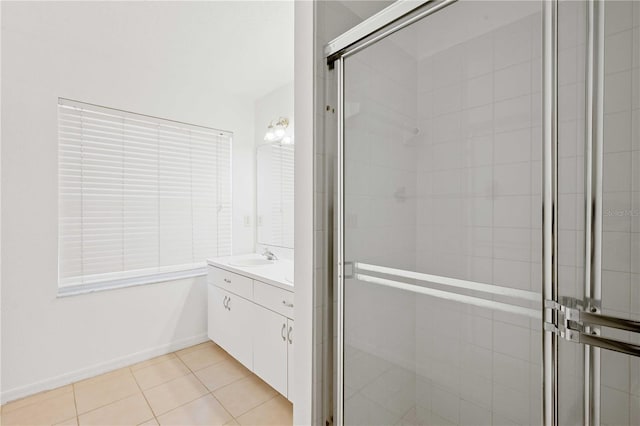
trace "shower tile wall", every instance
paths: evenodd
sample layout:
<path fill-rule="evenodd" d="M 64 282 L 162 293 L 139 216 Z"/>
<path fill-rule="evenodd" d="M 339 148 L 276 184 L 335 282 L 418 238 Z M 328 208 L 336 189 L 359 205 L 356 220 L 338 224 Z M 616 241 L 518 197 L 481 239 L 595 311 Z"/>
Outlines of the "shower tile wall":
<path fill-rule="evenodd" d="M 636 320 L 640 319 L 640 70 L 640 3 L 631 1 L 605 2 L 604 135 L 603 193 L 602 306 L 604 313 Z M 608 351 L 602 351 L 602 382 L 601 391 L 603 424 L 614 425 L 640 424 L 640 359 Z M 630 340 L 634 339 L 626 333 L 608 333 L 604 335 Z"/>
<path fill-rule="evenodd" d="M 416 271 L 537 292 L 541 291 L 541 14 L 536 13 L 419 60 L 418 66 L 418 111 L 421 140 L 417 147 L 417 224 Z M 417 373 L 416 412 L 418 421 L 437 424 L 539 424 L 541 420 L 541 337 L 539 321 L 419 296 L 416 301 L 416 367 Z"/>

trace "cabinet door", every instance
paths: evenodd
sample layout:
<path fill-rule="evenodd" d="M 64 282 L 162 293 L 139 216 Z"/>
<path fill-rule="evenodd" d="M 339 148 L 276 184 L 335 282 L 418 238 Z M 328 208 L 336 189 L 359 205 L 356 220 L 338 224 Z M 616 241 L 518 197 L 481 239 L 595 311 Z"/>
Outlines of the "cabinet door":
<path fill-rule="evenodd" d="M 287 348 L 287 398 L 293 403 L 294 387 L 293 373 L 294 369 L 294 320 L 288 319 Z"/>
<path fill-rule="evenodd" d="M 242 298 L 213 285 L 208 285 L 208 337 L 224 349 L 232 356 L 248 368 L 252 370 L 252 303 Z"/>
<path fill-rule="evenodd" d="M 266 382 L 283 395 L 287 395 L 287 319 L 283 316 L 258 305 L 254 305 L 254 372 Z"/>
<path fill-rule="evenodd" d="M 225 325 L 225 338 L 228 342 L 228 352 L 235 358 L 249 369 L 253 370 L 253 352 L 252 333 L 254 321 L 253 316 L 253 303 L 236 295 L 221 290 L 224 294 L 228 296 L 227 303 L 227 309 L 230 315 L 231 322 Z"/>
<path fill-rule="evenodd" d="M 229 343 L 227 337 L 228 331 L 231 327 L 231 320 L 229 312 L 226 308 L 227 295 L 224 291 L 213 285 L 209 284 L 208 287 L 208 337 L 228 352 L 230 352 Z"/>

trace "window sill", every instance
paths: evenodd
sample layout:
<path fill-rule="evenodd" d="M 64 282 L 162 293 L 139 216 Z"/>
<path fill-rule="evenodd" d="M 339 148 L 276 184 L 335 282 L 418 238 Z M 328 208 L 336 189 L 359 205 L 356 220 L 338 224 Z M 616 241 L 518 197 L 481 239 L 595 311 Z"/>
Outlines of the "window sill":
<path fill-rule="evenodd" d="M 84 284 L 75 285 L 63 287 L 58 287 L 57 298 L 67 297 L 91 293 L 132 287 L 182 279 L 196 277 L 205 276 L 207 272 L 206 266 L 186 270 L 157 273 L 136 277 L 108 280 Z"/>

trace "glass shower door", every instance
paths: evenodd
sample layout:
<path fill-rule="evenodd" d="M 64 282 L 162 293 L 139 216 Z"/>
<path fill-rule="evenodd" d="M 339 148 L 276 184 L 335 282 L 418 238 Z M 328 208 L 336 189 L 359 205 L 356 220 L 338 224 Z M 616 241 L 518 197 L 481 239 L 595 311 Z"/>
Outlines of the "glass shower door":
<path fill-rule="evenodd" d="M 602 42 L 604 46 L 602 86 L 603 90 L 602 123 L 603 135 L 602 152 L 602 201 L 601 300 L 600 311 L 605 314 L 637 322 L 634 331 L 602 327 L 600 335 L 640 345 L 640 288 L 640 74 L 639 70 L 640 46 L 640 3 L 634 1 L 602 2 Z M 640 346 L 636 346 L 635 356 L 608 350 L 601 350 L 599 390 L 601 423 L 609 425 L 640 425 Z"/>
<path fill-rule="evenodd" d="M 558 416 L 559 424 L 590 425 L 640 425 L 640 191 L 640 139 L 639 135 L 640 85 L 639 61 L 640 53 L 640 3 L 633 1 L 613 1 L 580 2 L 560 1 L 558 11 L 558 121 L 559 260 L 558 279 L 560 303 L 565 312 L 560 313 L 560 329 L 565 328 L 559 341 Z"/>
<path fill-rule="evenodd" d="M 345 261 L 342 302 L 344 423 L 350 425 L 440 424 L 542 424 L 542 285 L 541 232 L 542 132 L 542 2 L 455 2 L 391 35 L 340 59 L 343 105 L 342 257 Z"/>

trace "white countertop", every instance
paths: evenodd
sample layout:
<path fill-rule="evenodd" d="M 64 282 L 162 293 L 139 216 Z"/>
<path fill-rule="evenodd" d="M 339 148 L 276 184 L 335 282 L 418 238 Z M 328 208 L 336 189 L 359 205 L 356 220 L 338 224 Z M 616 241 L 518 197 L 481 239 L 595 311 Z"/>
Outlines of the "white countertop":
<path fill-rule="evenodd" d="M 237 255 L 207 259 L 207 264 L 216 267 L 232 272 L 252 278 L 252 279 L 270 284 L 288 291 L 294 291 L 293 276 L 294 266 L 292 261 L 284 259 L 275 261 L 271 264 L 255 266 L 240 266 L 228 264 L 229 262 L 236 261 L 243 259 L 252 259 L 265 258 L 257 254 L 253 254 Z"/>

